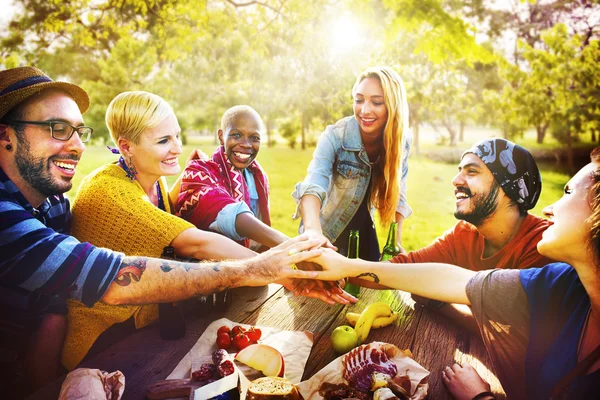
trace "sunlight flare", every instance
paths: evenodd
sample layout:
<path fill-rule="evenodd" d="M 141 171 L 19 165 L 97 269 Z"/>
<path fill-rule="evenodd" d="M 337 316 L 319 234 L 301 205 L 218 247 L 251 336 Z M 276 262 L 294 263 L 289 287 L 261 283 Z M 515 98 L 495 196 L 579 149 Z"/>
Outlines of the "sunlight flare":
<path fill-rule="evenodd" d="M 359 45 L 363 37 L 361 26 L 351 15 L 345 15 L 333 23 L 331 27 L 330 44 L 331 51 L 334 53 L 342 53 L 351 50 Z"/>

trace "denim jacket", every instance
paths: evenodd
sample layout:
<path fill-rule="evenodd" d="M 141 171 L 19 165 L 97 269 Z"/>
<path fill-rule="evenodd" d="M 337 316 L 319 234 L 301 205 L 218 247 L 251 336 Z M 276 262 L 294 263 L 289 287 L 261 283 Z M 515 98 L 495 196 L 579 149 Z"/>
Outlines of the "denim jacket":
<path fill-rule="evenodd" d="M 321 213 L 320 218 L 323 234 L 334 243 L 355 215 L 366 194 L 371 174 L 371 166 L 360 136 L 359 126 L 354 116 L 350 116 L 340 120 L 334 125 L 329 125 L 319 139 L 304 181 L 297 184 L 292 195 L 298 205 L 304 194 L 311 194 L 317 196 L 321 202 Z M 413 213 L 406 200 L 406 184 L 408 173 L 408 158 L 413 134 L 409 131 L 403 134 L 403 153 L 400 198 L 395 210 L 406 218 Z M 370 206 L 371 217 L 374 222 L 374 207 Z M 293 218 L 297 219 L 300 215 L 297 207 Z M 304 231 L 301 225 L 300 232 Z"/>

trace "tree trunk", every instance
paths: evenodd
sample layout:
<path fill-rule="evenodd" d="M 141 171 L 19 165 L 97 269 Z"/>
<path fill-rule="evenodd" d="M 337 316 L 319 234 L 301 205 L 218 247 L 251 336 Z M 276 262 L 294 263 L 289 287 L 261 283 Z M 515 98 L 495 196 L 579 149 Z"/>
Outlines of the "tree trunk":
<path fill-rule="evenodd" d="M 463 141 L 464 143 L 464 137 L 465 121 L 460 121 L 459 130 L 459 137 L 458 141 L 462 143 Z"/>
<path fill-rule="evenodd" d="M 301 130 L 301 147 L 303 151 L 306 147 L 306 133 L 308 128 L 306 112 L 304 110 L 301 117 L 302 121 L 301 120 L 302 125 Z"/>
<path fill-rule="evenodd" d="M 215 124 L 214 133 L 213 144 L 215 145 L 219 144 L 218 133 L 219 128 L 220 130 L 220 120 L 215 111 L 214 118 Z"/>
<path fill-rule="evenodd" d="M 505 122 L 502 129 L 503 137 L 504 139 L 509 140 L 509 130 L 510 132 L 509 124 Z"/>
<path fill-rule="evenodd" d="M 596 134 L 596 130 L 595 129 L 591 129 L 591 140 L 592 142 L 596 142 L 597 140 Z"/>
<path fill-rule="evenodd" d="M 267 143 L 267 147 L 271 148 L 272 146 L 273 148 L 273 141 L 271 136 L 272 132 L 272 122 L 271 118 L 267 117 L 266 120 L 266 127 Z"/>
<path fill-rule="evenodd" d="M 444 126 L 448 132 L 449 133 L 450 141 L 449 145 L 452 147 L 455 147 L 457 143 L 457 133 L 455 129 L 453 127 L 451 122 L 445 119 L 442 121 Z"/>
<path fill-rule="evenodd" d="M 542 144 L 544 140 L 547 129 L 549 125 L 548 121 L 547 123 L 539 125 L 536 125 L 537 141 L 538 144 Z"/>
<path fill-rule="evenodd" d="M 567 136 L 567 162 L 569 174 L 571 176 L 573 176 L 575 172 L 574 170 L 573 159 L 572 138 L 571 129 L 568 129 Z"/>
<path fill-rule="evenodd" d="M 413 133 L 413 147 L 415 152 L 417 156 L 420 156 L 419 134 L 419 121 L 417 120 L 413 120 L 413 129 L 412 127 Z"/>

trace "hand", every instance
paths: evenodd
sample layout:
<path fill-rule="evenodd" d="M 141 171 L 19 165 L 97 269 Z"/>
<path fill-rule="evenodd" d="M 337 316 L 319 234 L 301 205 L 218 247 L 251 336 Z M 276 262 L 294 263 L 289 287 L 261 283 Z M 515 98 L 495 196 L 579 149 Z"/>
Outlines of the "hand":
<path fill-rule="evenodd" d="M 347 277 L 348 273 L 345 267 L 349 261 L 347 258 L 328 248 L 324 248 L 322 253 L 318 256 L 309 260 L 312 262 L 318 264 L 322 267 L 323 271 L 319 272 L 317 279 L 329 281 L 335 281 L 343 279 Z"/>
<path fill-rule="evenodd" d="M 300 294 L 307 294 L 312 291 L 314 287 L 319 287 L 321 291 L 328 293 L 341 295 L 344 292 L 338 282 L 323 281 L 313 280 L 309 280 L 302 285 L 303 293 L 297 293 Z M 309 271 L 320 271 L 323 269 L 318 265 L 311 262 L 302 262 L 297 264 L 297 267 L 302 270 Z"/>
<path fill-rule="evenodd" d="M 194 160 L 206 161 L 210 158 L 201 150 L 197 149 L 193 149 L 188 157 L 186 162 L 188 162 Z"/>
<path fill-rule="evenodd" d="M 336 281 L 310 280 L 299 280 L 293 290 L 295 295 L 302 295 L 313 298 L 312 293 L 323 293 L 332 298 L 337 302 L 342 304 L 355 303 L 359 300 L 342 289 L 345 284 L 345 280 L 342 280 Z M 323 269 L 318 265 L 310 262 L 298 263 L 298 267 L 303 270 L 315 271 L 319 271 Z"/>
<path fill-rule="evenodd" d="M 445 367 L 442 371 L 442 379 L 448 389 L 455 399 L 460 400 L 469 400 L 481 393 L 490 391 L 490 387 L 489 383 L 485 382 L 473 367 L 466 363 L 462 367 L 456 363 L 450 367 Z M 493 396 L 485 397 L 485 399 L 494 399 L 494 395 Z"/>
<path fill-rule="evenodd" d="M 339 249 L 331 243 L 329 239 L 326 238 L 320 230 L 312 229 L 305 229 L 304 233 L 302 233 L 306 235 L 311 239 L 316 239 L 320 241 L 322 246 L 332 249 L 336 251 Z"/>
<path fill-rule="evenodd" d="M 246 286 L 263 286 L 277 281 L 282 279 L 291 278 L 310 279 L 316 277 L 317 273 L 310 271 L 304 271 L 296 268 L 295 264 L 318 256 L 325 250 L 319 247 L 319 240 L 310 240 L 304 234 L 297 237 L 286 241 L 264 253 L 258 255 L 254 257 L 241 261 L 241 265 L 246 268 Z"/>
<path fill-rule="evenodd" d="M 293 292 L 295 296 L 302 295 L 306 297 L 318 299 L 332 305 L 337 303 L 346 305 L 347 304 L 357 302 L 357 299 L 338 288 L 337 288 L 342 293 L 337 293 L 333 291 L 329 291 L 320 286 L 311 285 L 315 280 L 295 279 L 287 279 L 276 282 L 282 285 L 287 289 Z M 310 286 L 309 290 L 306 289 Z"/>

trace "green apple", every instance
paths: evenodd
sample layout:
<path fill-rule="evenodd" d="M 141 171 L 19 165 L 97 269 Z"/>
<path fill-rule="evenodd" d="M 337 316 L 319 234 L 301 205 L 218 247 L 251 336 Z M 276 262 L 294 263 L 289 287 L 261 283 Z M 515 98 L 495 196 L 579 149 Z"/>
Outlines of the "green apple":
<path fill-rule="evenodd" d="M 334 349 L 337 353 L 342 354 L 347 352 L 357 346 L 358 342 L 358 335 L 352 327 L 345 325 L 337 327 L 333 331 L 331 337 L 331 341 Z"/>

